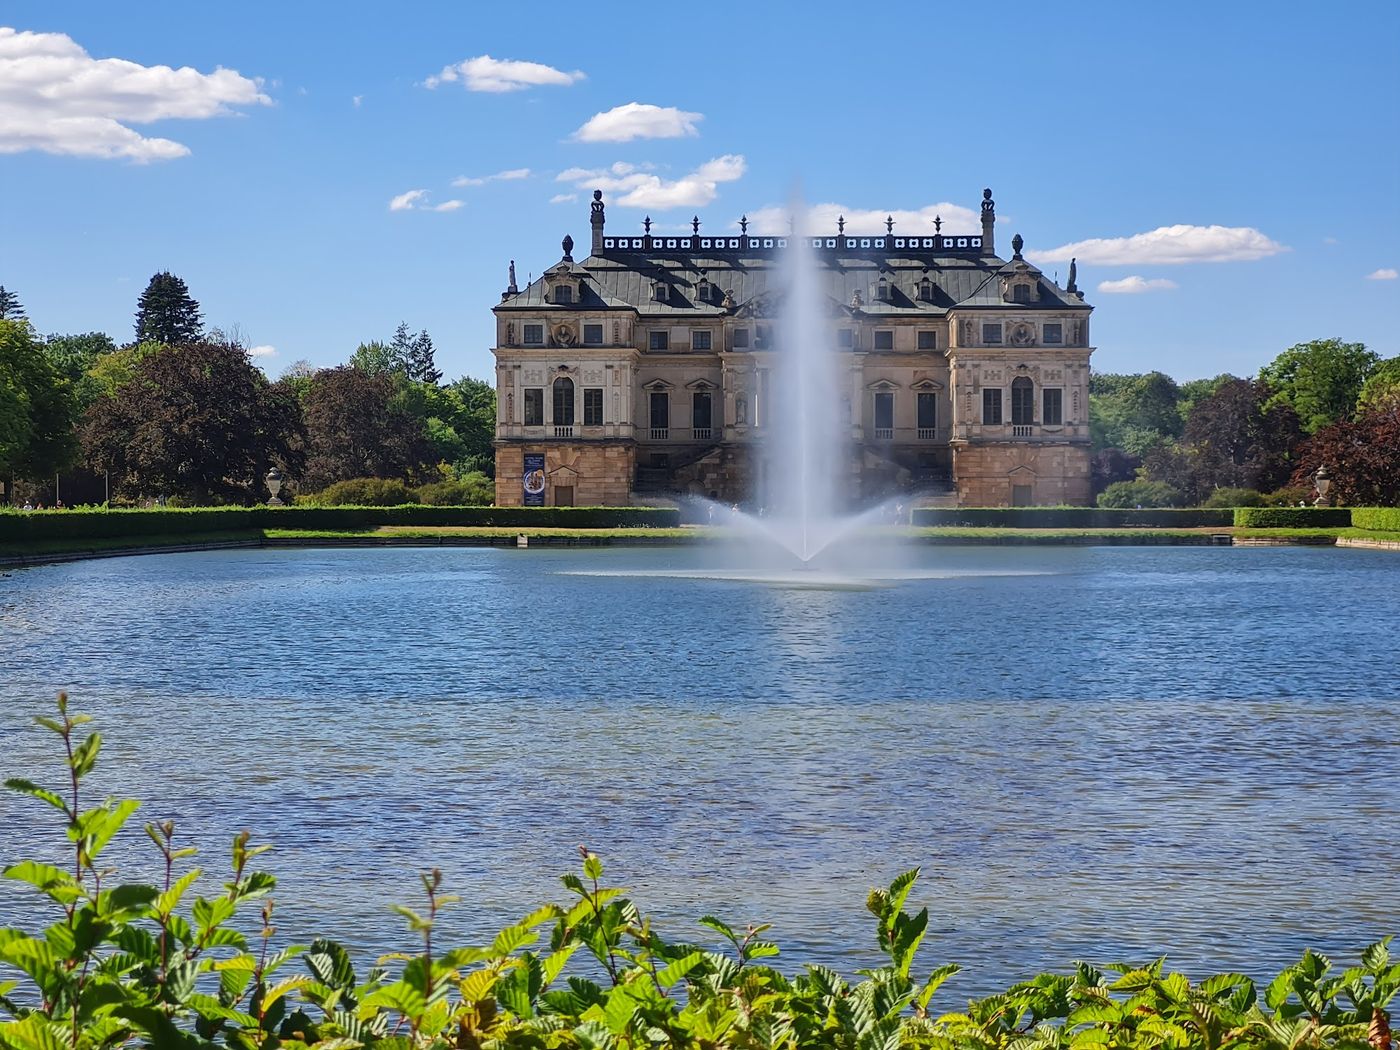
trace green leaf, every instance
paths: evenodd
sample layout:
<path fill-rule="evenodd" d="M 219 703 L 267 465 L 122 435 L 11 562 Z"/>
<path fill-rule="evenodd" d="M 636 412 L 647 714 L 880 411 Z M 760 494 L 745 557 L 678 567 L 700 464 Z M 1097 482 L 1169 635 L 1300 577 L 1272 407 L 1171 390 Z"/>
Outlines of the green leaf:
<path fill-rule="evenodd" d="M 4 782 L 6 788 L 35 798 L 47 803 L 66 815 L 68 811 L 66 803 L 56 794 L 26 779 L 18 778 L 11 778 Z"/>
<path fill-rule="evenodd" d="M 703 961 L 704 955 L 702 951 L 695 951 L 679 959 L 675 960 L 657 973 L 656 978 L 658 984 L 663 988 L 669 988 L 685 977 L 692 970 Z"/>
<path fill-rule="evenodd" d="M 53 866 L 32 861 L 22 861 L 3 870 L 3 877 L 26 883 L 60 903 L 69 904 L 82 896 L 82 889 L 70 873 Z"/>
<path fill-rule="evenodd" d="M 1387 937 L 1382 940 L 1371 945 L 1364 949 L 1361 956 L 1362 963 L 1368 970 L 1375 971 L 1387 968 L 1390 957 L 1388 947 L 1391 937 Z"/>
<path fill-rule="evenodd" d="M 75 776 L 81 778 L 87 775 L 95 765 L 102 741 L 101 735 L 94 732 L 81 742 L 74 750 L 71 762 L 71 767 Z"/>
<path fill-rule="evenodd" d="M 699 924 L 709 928 L 720 934 L 732 943 L 737 945 L 738 939 L 731 927 L 718 918 L 712 915 L 706 915 L 699 919 Z"/>
<path fill-rule="evenodd" d="M 167 916 L 173 911 L 190 887 L 202 875 L 202 869 L 196 867 L 187 872 L 172 883 L 169 888 L 160 893 L 156 901 L 155 910 L 158 915 Z"/>
<path fill-rule="evenodd" d="M 604 871 L 603 864 L 600 857 L 593 853 L 589 853 L 584 857 L 583 868 L 585 877 L 596 882 L 601 879 Z"/>
<path fill-rule="evenodd" d="M 60 1027 L 49 1021 L 41 1014 L 37 1012 L 20 1021 L 0 1024 L 0 1044 L 19 1050 L 70 1050 L 69 1044 Z"/>

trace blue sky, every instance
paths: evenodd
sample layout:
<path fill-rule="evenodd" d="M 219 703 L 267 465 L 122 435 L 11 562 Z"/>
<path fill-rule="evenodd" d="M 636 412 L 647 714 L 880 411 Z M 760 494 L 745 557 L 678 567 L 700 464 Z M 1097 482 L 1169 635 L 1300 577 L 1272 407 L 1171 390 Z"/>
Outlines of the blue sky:
<path fill-rule="evenodd" d="M 1180 378 L 1254 371 L 1292 343 L 1337 335 L 1395 357 L 1400 344 L 1400 4 L 1159 3 L 849 5 L 832 3 L 514 5 L 447 3 L 63 3 L 5 0 L 0 29 L 0 283 L 19 293 L 41 332 L 102 330 L 128 340 L 135 300 L 152 273 L 165 268 L 185 277 L 211 324 L 241 327 L 272 376 L 297 358 L 328 366 L 345 360 L 360 341 L 388 337 L 401 320 L 432 333 L 446 374 L 490 375 L 491 314 L 513 257 L 523 279 L 557 261 L 563 233 L 587 245 L 589 190 L 605 184 L 610 231 L 638 228 L 644 214 L 675 228 L 697 213 L 712 232 L 745 214 L 773 223 L 797 179 L 808 201 L 870 221 L 893 210 L 905 230 L 942 213 L 947 233 L 967 224 L 985 185 L 995 189 L 1002 254 L 1017 231 L 1046 271 L 1064 276 L 1071 251 L 1095 312 L 1095 367 L 1108 371 L 1163 370 Z"/>

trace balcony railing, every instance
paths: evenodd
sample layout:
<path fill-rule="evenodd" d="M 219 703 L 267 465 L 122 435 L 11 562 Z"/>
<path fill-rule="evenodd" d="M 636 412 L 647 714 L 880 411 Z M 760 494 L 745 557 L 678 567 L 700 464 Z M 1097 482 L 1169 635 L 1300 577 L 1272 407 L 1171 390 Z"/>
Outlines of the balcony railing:
<path fill-rule="evenodd" d="M 666 427 L 650 427 L 650 437 L 654 440 L 666 440 L 668 437 L 669 429 Z"/>
<path fill-rule="evenodd" d="M 873 428 L 876 440 L 892 440 L 894 436 L 894 429 L 887 427 L 877 427 Z"/>
<path fill-rule="evenodd" d="M 554 425 L 554 437 L 559 438 L 570 438 L 574 436 L 574 427 L 571 425 Z"/>
<path fill-rule="evenodd" d="M 707 441 L 712 439 L 712 429 L 707 427 L 703 428 L 696 427 L 692 431 L 692 436 L 694 440 L 700 440 Z"/>
<path fill-rule="evenodd" d="M 1034 428 L 1032 425 L 1012 425 L 1012 437 L 1028 437 L 1033 436 Z"/>
<path fill-rule="evenodd" d="M 923 441 L 929 441 L 938 440 L 938 430 L 934 427 L 919 427 L 917 430 L 917 439 Z"/>

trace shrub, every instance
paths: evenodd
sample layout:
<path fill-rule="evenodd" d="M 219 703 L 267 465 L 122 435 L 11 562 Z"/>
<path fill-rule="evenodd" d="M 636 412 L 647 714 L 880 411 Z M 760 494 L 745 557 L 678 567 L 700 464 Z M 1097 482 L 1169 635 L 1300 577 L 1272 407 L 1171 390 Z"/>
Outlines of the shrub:
<path fill-rule="evenodd" d="M 449 479 L 420 486 L 415 492 L 416 503 L 432 506 L 462 506 L 489 505 L 494 502 L 495 492 L 494 482 L 479 472 L 473 472 L 456 479 Z"/>
<path fill-rule="evenodd" d="M 1214 490 L 1202 504 L 1203 507 L 1212 508 L 1256 507 L 1265 505 L 1265 498 L 1256 490 L 1244 488 L 1220 487 Z"/>
<path fill-rule="evenodd" d="M 399 480 L 375 478 L 356 478 L 333 483 L 320 491 L 307 497 L 308 502 L 322 506 L 396 506 L 415 502 L 413 494 L 406 484 Z"/>
<path fill-rule="evenodd" d="M 1262 505 L 1270 507 L 1296 507 L 1302 505 L 1311 505 L 1311 501 L 1316 495 L 1315 489 L 1311 487 L 1297 486 L 1285 486 L 1265 495 Z"/>
<path fill-rule="evenodd" d="M 0 1046 L 8 1050 L 310 1050 L 542 1050 L 803 1050 L 919 1048 L 970 1050 L 1003 1047 L 1112 1047 L 1116 1050 L 1217 1050 L 1224 1047 L 1366 1050 L 1368 1033 L 1389 1035 L 1388 1005 L 1400 992 L 1400 966 L 1391 966 L 1387 938 L 1362 951 L 1360 965 L 1334 975 L 1331 961 L 1309 952 L 1262 989 L 1238 972 L 1193 982 L 1156 961 L 1146 966 L 1078 964 L 1069 975 L 1042 974 L 951 1014 L 929 1009 L 934 997 L 960 966 L 914 967 L 931 916 L 905 909 L 919 870 L 909 870 L 867 897 L 881 964 L 850 973 L 853 951 L 792 977 L 767 962 L 780 953 L 763 924 L 738 931 L 713 914 L 699 919 L 713 947 L 667 940 L 621 889 L 603 884 L 604 863 L 582 846 L 581 872 L 563 875 L 566 902 L 539 907 L 480 947 L 444 946 L 438 917 L 452 903 L 437 869 L 422 875 L 423 906 L 397 908 L 422 950 L 385 956 L 368 974 L 358 973 L 347 948 L 324 938 L 281 947 L 270 897 L 277 880 L 256 865 L 263 850 L 243 831 L 233 839 L 230 876 L 211 886 L 168 820 L 146 824 L 157 879 L 152 883 L 102 879 L 105 848 L 138 808 L 138 802 L 111 798 L 80 810 L 101 743 L 59 696 L 58 717 L 41 722 L 61 738 L 68 774 L 56 790 L 17 778 L 6 785 L 54 812 L 66 866 L 18 859 L 3 874 L 37 892 L 52 917 L 40 931 L 3 930 L 0 961 L 7 971 L 0 1007 Z"/>
<path fill-rule="evenodd" d="M 1234 523 L 1237 527 L 1258 528 L 1323 528 L 1346 527 L 1352 525 L 1352 511 L 1348 508 L 1302 507 L 1240 507 L 1234 511 Z"/>
<path fill-rule="evenodd" d="M 1400 532 L 1400 508 L 1385 508 L 1368 507 L 1366 508 L 1352 508 L 1351 513 L 1351 524 L 1355 527 L 1368 530 Z"/>
<path fill-rule="evenodd" d="M 1111 484 L 1098 496 L 1097 505 L 1104 508 L 1160 508 L 1181 506 L 1185 502 L 1181 492 L 1164 482 L 1140 481 L 1125 481 Z"/>
<path fill-rule="evenodd" d="M 1153 509 L 1115 509 L 1080 507 L 1006 508 L 916 509 L 913 513 L 913 524 L 923 526 L 1016 528 L 1109 528 L 1142 527 L 1185 528 L 1200 527 L 1229 527 L 1233 522 L 1233 512 L 1227 509 L 1161 508 Z"/>

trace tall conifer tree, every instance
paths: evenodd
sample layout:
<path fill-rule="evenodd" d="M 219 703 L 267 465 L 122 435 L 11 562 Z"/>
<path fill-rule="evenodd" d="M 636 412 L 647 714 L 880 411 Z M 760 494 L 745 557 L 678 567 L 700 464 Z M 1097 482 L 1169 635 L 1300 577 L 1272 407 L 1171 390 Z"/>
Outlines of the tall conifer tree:
<path fill-rule="evenodd" d="M 168 272 L 161 272 L 153 276 L 138 302 L 135 327 L 137 342 L 156 342 L 172 345 L 181 345 L 191 343 L 199 339 L 203 329 L 199 303 L 192 298 L 184 280 Z"/>
<path fill-rule="evenodd" d="M 17 295 L 0 284 L 0 320 L 20 321 L 27 319 L 24 309 Z"/>

